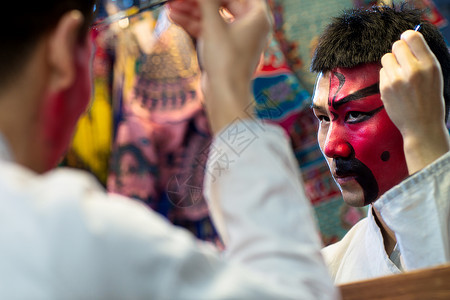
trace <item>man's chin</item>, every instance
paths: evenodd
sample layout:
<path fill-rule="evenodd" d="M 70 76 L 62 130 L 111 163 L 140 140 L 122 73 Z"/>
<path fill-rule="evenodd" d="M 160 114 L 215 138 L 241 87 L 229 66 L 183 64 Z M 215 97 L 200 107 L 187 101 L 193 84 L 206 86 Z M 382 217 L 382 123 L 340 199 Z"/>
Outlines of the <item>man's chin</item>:
<path fill-rule="evenodd" d="M 343 198 L 344 202 L 348 205 L 354 207 L 362 207 L 366 205 L 365 202 L 364 193 L 360 185 L 355 181 L 353 182 L 346 182 L 345 184 L 339 185 Z"/>

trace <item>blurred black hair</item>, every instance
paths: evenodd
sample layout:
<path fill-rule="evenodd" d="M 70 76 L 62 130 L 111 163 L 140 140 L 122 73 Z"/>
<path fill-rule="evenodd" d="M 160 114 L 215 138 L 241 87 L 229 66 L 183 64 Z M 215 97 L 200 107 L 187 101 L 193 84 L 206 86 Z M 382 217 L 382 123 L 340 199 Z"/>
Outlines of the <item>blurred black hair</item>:
<path fill-rule="evenodd" d="M 80 32 L 80 39 L 84 39 L 93 19 L 93 10 L 96 0 L 49 0 L 41 1 L 25 0 L 20 2 L 20 7 L 15 2 L 14 9 L 8 10 L 8 7 L 3 7 L 5 12 L 0 21 L 0 41 L 1 45 L 0 50 L 0 87 L 16 75 L 20 69 L 24 66 L 28 58 L 34 49 L 37 42 L 41 37 L 51 31 L 57 25 L 61 18 L 65 13 L 75 9 L 80 11 L 84 17 L 84 23 Z"/>

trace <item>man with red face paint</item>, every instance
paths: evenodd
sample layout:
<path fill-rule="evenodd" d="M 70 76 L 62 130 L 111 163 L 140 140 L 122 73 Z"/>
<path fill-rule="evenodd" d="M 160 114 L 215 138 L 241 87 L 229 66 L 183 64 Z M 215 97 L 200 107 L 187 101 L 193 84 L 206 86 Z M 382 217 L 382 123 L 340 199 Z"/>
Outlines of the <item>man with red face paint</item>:
<path fill-rule="evenodd" d="M 450 56 L 442 37 L 436 28 L 420 19 L 420 12 L 401 6 L 375 8 L 368 10 L 351 10 L 334 19 L 321 36 L 313 60 L 311 69 L 319 74 L 314 93 L 312 108 L 319 121 L 318 140 L 320 148 L 328 163 L 331 172 L 342 193 L 345 202 L 353 206 L 369 205 L 368 216 L 355 225 L 340 242 L 323 249 L 323 254 L 336 283 L 341 283 L 398 273 L 404 271 L 433 266 L 450 262 L 450 174 L 450 140 L 445 126 L 450 98 Z M 411 30 L 421 23 L 421 33 Z"/>
<path fill-rule="evenodd" d="M 199 241 L 186 231 L 175 227 L 143 205 L 118 195 L 107 195 L 94 178 L 82 172 L 62 168 L 52 170 L 67 147 L 78 118 L 87 107 L 91 93 L 90 86 L 91 43 L 88 28 L 91 23 L 94 0 L 62 0 L 30 1 L 24 0 L 16 14 L 4 14 L 0 20 L 0 35 L 2 42 L 0 49 L 0 274 L 0 299 L 334 299 L 338 298 L 320 253 L 320 241 L 314 226 L 312 214 L 300 182 L 295 181 L 281 193 L 302 194 L 301 199 L 285 196 L 281 201 L 273 194 L 261 193 L 256 187 L 250 188 L 243 181 L 233 186 L 245 196 L 250 193 L 258 197 L 244 200 L 216 198 L 210 209 L 218 223 L 222 237 L 229 242 L 226 255 Z M 289 146 L 286 138 L 282 148 L 275 149 L 265 146 L 284 133 L 281 129 L 255 125 L 243 110 L 252 99 L 250 91 L 251 75 L 266 41 L 271 24 L 265 0 L 206 0 L 172 1 L 172 17 L 185 25 L 201 29 L 197 40 L 203 46 L 201 56 L 204 68 L 206 99 L 212 128 L 216 135 L 213 148 L 233 160 L 242 159 L 241 165 L 251 170 L 257 162 L 250 160 L 253 152 L 264 153 L 274 158 L 264 162 L 267 171 L 259 174 L 277 186 L 286 181 L 282 178 L 271 179 L 273 169 L 282 162 L 276 151 L 288 152 Z M 243 138 L 264 132 L 265 138 L 255 139 L 239 157 L 222 140 L 233 128 L 246 129 Z M 230 174 L 211 167 L 209 181 L 230 182 Z M 226 5 L 235 14 L 235 24 L 226 23 L 219 14 L 219 5 Z M 266 205 L 255 210 L 256 204 L 262 197 Z M 231 216 L 227 222 L 221 222 L 223 216 Z M 236 63 L 238 67 L 229 69 L 230 62 Z M 215 160 L 211 156 L 210 163 L 214 166 Z"/>

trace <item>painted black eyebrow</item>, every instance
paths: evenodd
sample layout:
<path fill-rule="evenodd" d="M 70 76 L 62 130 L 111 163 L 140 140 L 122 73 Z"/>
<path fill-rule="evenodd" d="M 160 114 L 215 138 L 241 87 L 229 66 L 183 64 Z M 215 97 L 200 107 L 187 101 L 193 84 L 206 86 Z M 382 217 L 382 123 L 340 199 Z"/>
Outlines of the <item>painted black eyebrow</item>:
<path fill-rule="evenodd" d="M 372 85 L 357 91 L 341 99 L 337 102 L 333 101 L 332 105 L 334 109 L 338 109 L 341 105 L 348 103 L 348 102 L 357 100 L 373 95 L 378 94 L 380 93 L 379 86 L 379 82 L 376 82 L 376 83 Z"/>

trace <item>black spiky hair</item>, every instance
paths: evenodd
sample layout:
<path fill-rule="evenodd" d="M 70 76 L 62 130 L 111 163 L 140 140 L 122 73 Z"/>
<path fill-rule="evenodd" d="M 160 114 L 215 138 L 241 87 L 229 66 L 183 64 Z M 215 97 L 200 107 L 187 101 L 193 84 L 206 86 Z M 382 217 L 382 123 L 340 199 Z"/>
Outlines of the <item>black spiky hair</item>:
<path fill-rule="evenodd" d="M 316 72 L 327 72 L 338 67 L 351 68 L 361 64 L 377 62 L 381 64 L 381 58 L 386 53 L 391 52 L 393 43 L 398 40 L 403 32 L 409 29 L 414 29 L 416 25 L 422 24 L 420 32 L 422 33 L 430 48 L 437 58 L 441 66 L 444 82 L 444 95 L 446 107 L 445 121 L 447 120 L 450 104 L 450 54 L 442 34 L 435 26 L 422 19 L 422 11 L 413 8 L 405 3 L 394 5 L 375 6 L 369 9 L 353 9 L 344 11 L 339 17 L 333 18 L 331 22 L 325 29 L 320 38 L 312 60 L 311 71 Z"/>

